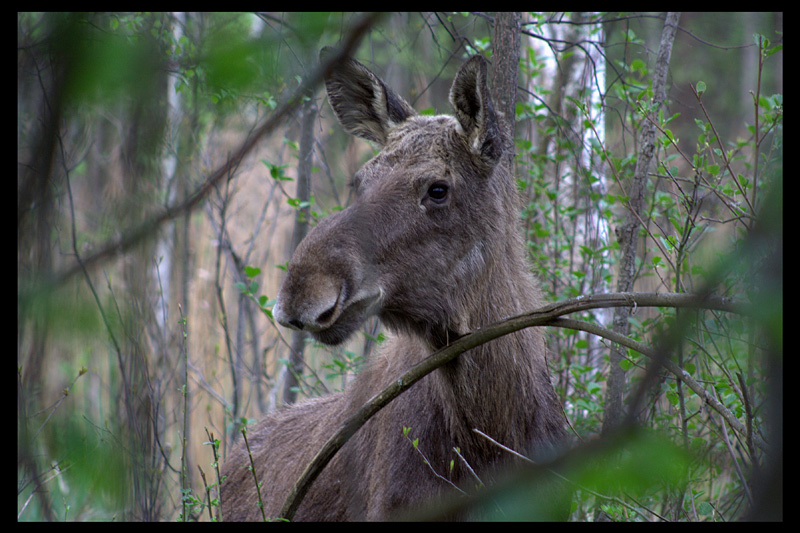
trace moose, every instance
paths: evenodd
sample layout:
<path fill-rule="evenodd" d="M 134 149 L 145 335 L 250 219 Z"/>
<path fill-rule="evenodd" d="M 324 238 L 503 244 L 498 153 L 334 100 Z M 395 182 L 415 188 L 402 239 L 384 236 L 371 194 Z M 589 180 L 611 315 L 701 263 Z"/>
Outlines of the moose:
<path fill-rule="evenodd" d="M 336 345 L 348 339 L 368 317 L 377 315 L 391 334 L 345 391 L 309 400 L 270 414 L 246 432 L 267 517 L 277 516 L 292 485 L 325 442 L 354 411 L 403 372 L 449 342 L 485 325 L 541 306 L 542 296 L 528 265 L 518 222 L 519 206 L 517 186 L 502 156 L 510 148 L 490 99 L 486 59 L 477 54 L 463 63 L 451 86 L 449 98 L 454 115 L 420 115 L 363 64 L 349 57 L 339 61 L 325 80 L 328 101 L 343 129 L 382 148 L 352 176 L 354 199 L 348 208 L 320 220 L 293 253 L 272 314 L 281 325 L 306 332 L 322 343 Z M 312 485 L 293 518 L 299 521 L 385 520 L 410 507 L 431 502 L 478 475 L 485 482 L 514 457 L 473 430 L 477 429 L 508 448 L 533 454 L 554 449 L 564 437 L 564 415 L 549 376 L 542 331 L 532 328 L 506 335 L 464 353 L 427 376 L 376 414 L 343 446 Z M 262 520 L 247 450 L 240 440 L 227 459 L 221 497 L 224 520 Z"/>

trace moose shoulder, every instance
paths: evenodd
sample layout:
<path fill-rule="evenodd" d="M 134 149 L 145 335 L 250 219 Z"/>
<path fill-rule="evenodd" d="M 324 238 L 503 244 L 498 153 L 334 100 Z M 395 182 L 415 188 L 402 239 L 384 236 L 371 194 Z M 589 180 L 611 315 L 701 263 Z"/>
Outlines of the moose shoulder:
<path fill-rule="evenodd" d="M 293 483 L 327 439 L 351 413 L 400 374 L 452 339 L 506 317 L 541 306 L 540 292 L 530 272 L 518 226 L 518 194 L 509 169 L 499 162 L 508 142 L 503 137 L 489 96 L 486 59 L 475 55 L 460 68 L 449 93 L 454 115 L 422 116 L 361 63 L 347 58 L 336 67 L 325 82 L 330 105 L 345 131 L 381 145 L 381 151 L 353 175 L 354 201 L 350 207 L 321 221 L 300 244 L 291 259 L 273 313 L 281 325 L 306 331 L 322 343 L 339 344 L 356 331 L 367 317 L 377 315 L 393 334 L 345 392 L 309 400 L 267 416 L 247 432 L 267 517 L 277 515 Z M 512 457 L 473 431 L 473 427 L 512 449 L 534 453 L 555 446 L 563 436 L 563 414 L 549 376 L 541 330 L 526 328 L 473 349 L 426 377 L 367 422 L 346 444 L 317 479 L 294 516 L 298 520 L 378 520 L 391 518 L 399 511 L 434 499 L 450 487 L 444 476 L 457 485 L 472 478 L 465 462 L 485 480 Z M 240 442 L 228 456 L 221 498 L 225 520 L 259 520 L 261 516 L 246 450 Z M 429 465 L 403 436 L 403 426 L 409 427 Z M 456 457 L 455 446 L 465 461 Z"/>

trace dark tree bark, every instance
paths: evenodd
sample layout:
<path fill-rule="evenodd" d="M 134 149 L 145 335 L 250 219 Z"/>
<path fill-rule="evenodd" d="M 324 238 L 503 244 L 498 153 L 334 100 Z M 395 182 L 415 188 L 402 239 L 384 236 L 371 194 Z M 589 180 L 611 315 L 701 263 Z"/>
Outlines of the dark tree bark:
<path fill-rule="evenodd" d="M 520 52 L 520 32 L 521 16 L 519 12 L 497 12 L 495 16 L 494 24 L 492 65 L 490 87 L 493 103 L 504 133 L 506 141 L 506 150 L 503 158 L 509 169 L 513 169 L 514 152 L 513 147 L 515 124 L 515 112 Z"/>
<path fill-rule="evenodd" d="M 628 195 L 630 199 L 624 225 L 616 229 L 620 244 L 621 254 L 617 292 L 632 292 L 635 279 L 635 263 L 639 239 L 639 228 L 643 218 L 644 194 L 647 187 L 647 177 L 651 169 L 655 150 L 656 128 L 650 121 L 644 121 L 642 129 L 640 150 Z M 625 348 L 616 345 L 611 348 L 610 357 L 610 367 L 606 393 L 603 433 L 618 425 L 623 415 L 623 393 L 626 376 L 620 364 L 625 354 Z M 670 57 L 680 14 L 679 12 L 671 12 L 667 14 L 655 63 L 652 86 L 654 95 L 652 113 L 656 113 L 666 99 L 666 84 Z M 627 336 L 629 331 L 628 319 L 631 314 L 631 308 L 616 308 L 612 328 L 616 333 Z"/>
<path fill-rule="evenodd" d="M 313 98 L 308 98 L 302 109 L 302 120 L 297 180 L 297 197 L 300 202 L 307 204 L 310 199 L 311 177 L 314 139 L 313 132 L 317 111 Z M 298 375 L 303 371 L 303 356 L 306 333 L 299 331 L 294 331 L 292 337 L 291 350 L 283 393 L 283 400 L 284 406 L 296 402 L 297 395 Z M 290 256 L 308 232 L 309 207 L 298 208 L 296 213 L 291 244 Z"/>

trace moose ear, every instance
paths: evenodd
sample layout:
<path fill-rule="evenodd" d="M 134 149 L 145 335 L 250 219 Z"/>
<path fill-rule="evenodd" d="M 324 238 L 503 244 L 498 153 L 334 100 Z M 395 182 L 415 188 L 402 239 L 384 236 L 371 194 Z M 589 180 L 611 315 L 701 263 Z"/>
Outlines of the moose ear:
<path fill-rule="evenodd" d="M 456 118 L 461 128 L 461 132 L 471 149 L 488 164 L 493 165 L 498 161 L 503 152 L 504 146 L 504 139 L 495 114 L 490 98 L 487 80 L 487 63 L 484 57 L 477 55 L 469 59 L 460 69 L 453 82 L 449 97 Z"/>
<path fill-rule="evenodd" d="M 329 102 L 343 128 L 350 134 L 375 142 L 383 146 L 386 142 L 389 130 L 416 113 L 413 108 L 404 100 L 387 87 L 385 83 L 362 64 L 354 59 L 346 57 L 336 65 L 325 81 Z M 333 48 L 325 47 L 320 52 L 320 61 L 323 62 L 333 54 Z"/>

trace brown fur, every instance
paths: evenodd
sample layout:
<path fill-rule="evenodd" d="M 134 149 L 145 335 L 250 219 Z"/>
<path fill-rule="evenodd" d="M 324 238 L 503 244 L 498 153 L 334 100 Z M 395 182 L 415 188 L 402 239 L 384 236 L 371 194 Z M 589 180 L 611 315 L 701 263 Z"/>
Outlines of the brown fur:
<path fill-rule="evenodd" d="M 477 55 L 462 65 L 449 95 L 455 116 L 420 116 L 363 65 L 349 58 L 325 82 L 330 103 L 345 130 L 382 145 L 382 150 L 354 175 L 355 200 L 348 209 L 322 220 L 295 251 L 273 312 L 280 324 L 309 331 L 317 340 L 332 344 L 342 342 L 358 329 L 366 317 L 376 313 L 394 334 L 345 392 L 311 400 L 271 414 L 248 431 L 267 516 L 277 516 L 288 491 L 319 448 L 349 415 L 398 375 L 458 335 L 541 305 L 540 294 L 525 259 L 525 251 L 518 229 L 518 199 L 510 171 L 498 163 L 506 146 L 489 99 L 486 61 Z M 386 519 L 403 508 L 430 501 L 449 487 L 430 468 L 458 484 L 473 479 L 453 450 L 455 446 L 486 482 L 493 468 L 508 461 L 510 456 L 473 432 L 475 427 L 511 448 L 534 453 L 555 445 L 563 435 L 563 415 L 549 378 L 542 332 L 529 328 L 501 338 L 470 351 L 420 381 L 370 420 L 340 451 L 316 481 L 294 517 L 299 520 L 337 520 Z M 240 442 L 229 454 L 222 494 L 223 516 L 226 520 L 260 520 L 247 454 Z M 427 466 L 403 434 L 402 427 L 407 426 L 431 465 Z"/>

